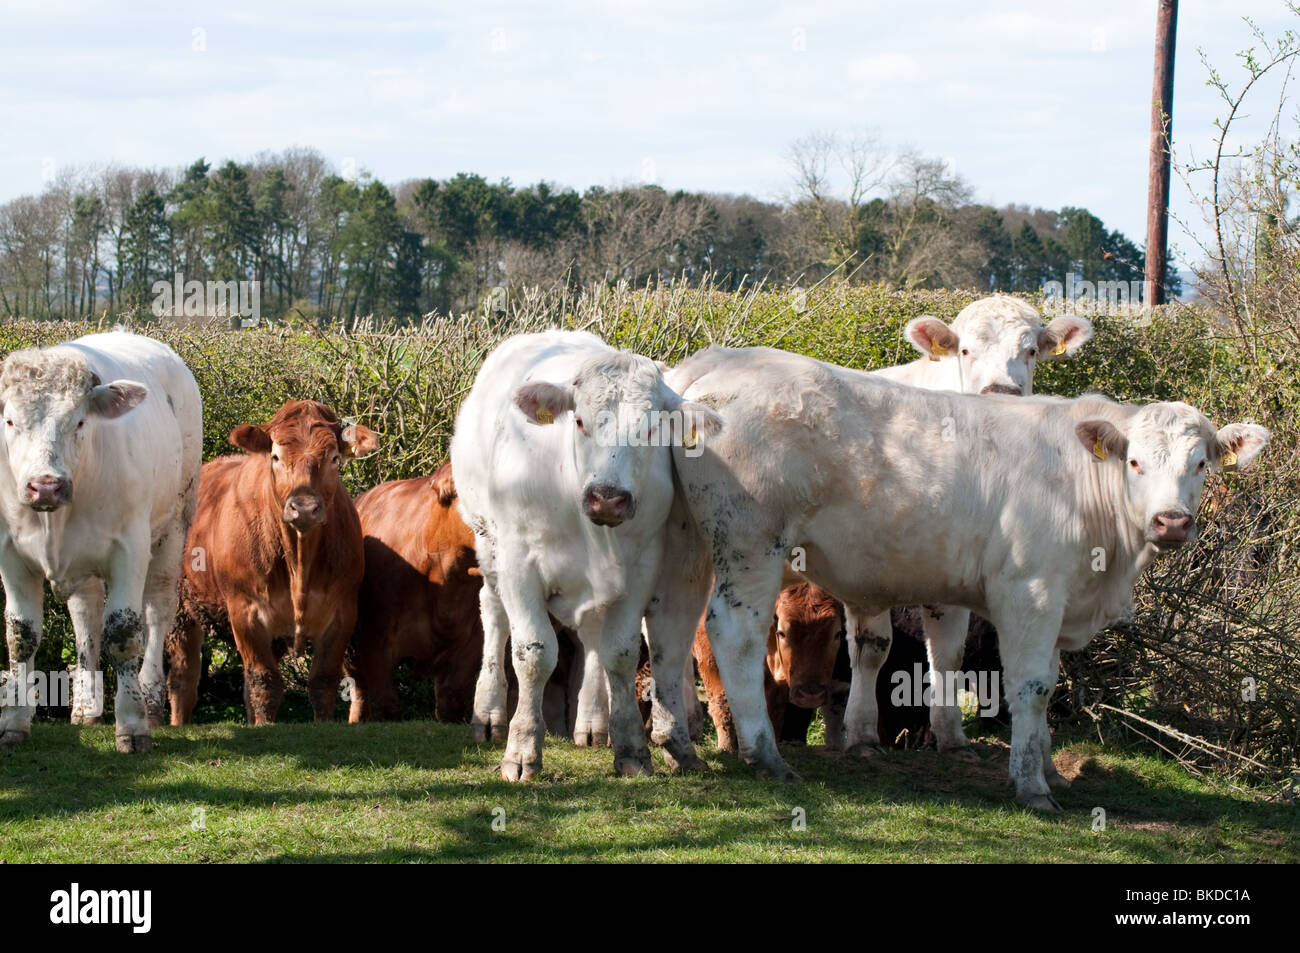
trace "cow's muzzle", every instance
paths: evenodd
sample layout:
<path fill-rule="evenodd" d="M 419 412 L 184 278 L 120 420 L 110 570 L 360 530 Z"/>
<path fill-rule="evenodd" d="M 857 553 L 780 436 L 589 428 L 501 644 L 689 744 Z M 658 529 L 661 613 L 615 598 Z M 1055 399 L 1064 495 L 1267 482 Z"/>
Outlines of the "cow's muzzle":
<path fill-rule="evenodd" d="M 1161 548 L 1171 548 L 1179 546 L 1191 540 L 1195 531 L 1194 519 L 1191 514 L 1175 511 L 1167 511 L 1153 515 L 1146 534 L 1146 539 Z"/>
<path fill-rule="evenodd" d="M 981 395 L 992 394 L 999 394 L 1019 397 L 1023 395 L 1023 389 L 1017 386 L 1002 384 L 991 384 L 984 387 L 980 392 Z"/>
<path fill-rule="evenodd" d="M 634 517 L 635 511 L 635 501 L 632 494 L 612 484 L 596 484 L 588 487 L 583 496 L 583 513 L 596 525 L 614 527 Z"/>
<path fill-rule="evenodd" d="M 295 493 L 286 500 L 283 511 L 283 520 L 302 533 L 324 524 L 326 515 L 323 501 L 315 495 Z"/>
<path fill-rule="evenodd" d="M 50 475 L 38 477 L 28 482 L 25 487 L 25 503 L 33 509 L 42 512 L 52 511 L 70 502 L 72 497 L 72 483 L 67 479 Z"/>
<path fill-rule="evenodd" d="M 790 702 L 797 707 L 808 709 L 818 709 L 828 701 L 828 691 L 826 685 L 815 683 L 803 683 L 791 686 L 789 697 Z"/>

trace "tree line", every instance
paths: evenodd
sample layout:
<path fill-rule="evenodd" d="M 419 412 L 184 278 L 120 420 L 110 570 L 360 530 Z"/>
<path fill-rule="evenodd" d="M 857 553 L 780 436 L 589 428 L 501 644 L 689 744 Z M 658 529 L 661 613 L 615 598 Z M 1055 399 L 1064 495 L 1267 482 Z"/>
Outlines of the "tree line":
<path fill-rule="evenodd" d="M 36 196 L 23 196 L 0 206 L 0 315 L 11 318 L 82 318 L 150 308 L 155 281 L 258 280 L 263 314 L 324 320 L 369 315 L 403 318 L 475 309 L 495 287 L 612 282 L 701 281 L 706 275 L 726 290 L 761 281 L 783 285 L 834 277 L 851 282 L 878 281 L 905 288 L 963 287 L 979 290 L 1034 291 L 1051 280 L 1130 281 L 1141 278 L 1144 257 L 1135 244 L 1084 209 L 997 208 L 973 202 L 971 188 L 941 162 L 911 153 L 888 155 L 873 142 L 815 135 L 791 147 L 791 192 L 777 203 L 740 195 L 668 191 L 655 185 L 593 186 L 582 192 L 545 182 L 519 187 L 468 173 L 389 185 L 366 176 L 345 177 L 314 149 L 296 149 L 216 166 L 200 158 L 183 170 L 112 168 L 63 174 Z"/>

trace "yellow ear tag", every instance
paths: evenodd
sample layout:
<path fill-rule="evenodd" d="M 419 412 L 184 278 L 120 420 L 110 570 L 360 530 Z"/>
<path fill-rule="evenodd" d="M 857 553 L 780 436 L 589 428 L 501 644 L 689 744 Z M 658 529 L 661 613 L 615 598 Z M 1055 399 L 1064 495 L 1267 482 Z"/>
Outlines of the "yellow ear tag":
<path fill-rule="evenodd" d="M 554 420 L 553 414 L 545 406 L 539 406 L 535 414 L 535 419 L 542 424 L 551 424 Z"/>
<path fill-rule="evenodd" d="M 1108 459 L 1107 453 L 1103 445 L 1100 437 L 1097 437 L 1094 442 L 1092 449 L 1093 454 L 1100 460 L 1104 461 Z"/>
<path fill-rule="evenodd" d="M 937 361 L 943 357 L 948 356 L 949 352 L 944 346 L 935 342 L 931 342 L 930 351 L 930 360 Z"/>
<path fill-rule="evenodd" d="M 1060 341 L 1056 345 L 1050 352 L 1051 356 L 1059 356 L 1065 353 L 1066 349 L 1066 345 L 1064 341 Z"/>
<path fill-rule="evenodd" d="M 689 438 L 683 442 L 684 449 L 695 449 L 698 444 L 698 440 L 696 427 L 692 425 L 690 432 Z"/>
<path fill-rule="evenodd" d="M 1222 456 L 1220 461 L 1220 465 L 1225 468 L 1234 466 L 1238 463 L 1238 458 L 1236 454 L 1233 450 L 1226 450 Z"/>

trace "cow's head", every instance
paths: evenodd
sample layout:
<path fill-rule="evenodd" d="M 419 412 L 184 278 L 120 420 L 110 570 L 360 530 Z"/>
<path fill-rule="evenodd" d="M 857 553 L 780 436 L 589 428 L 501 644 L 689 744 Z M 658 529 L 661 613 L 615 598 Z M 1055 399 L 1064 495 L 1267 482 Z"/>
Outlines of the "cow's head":
<path fill-rule="evenodd" d="M 1038 361 L 1072 357 L 1092 336 L 1092 325 L 1087 319 L 1071 316 L 1058 317 L 1044 328 L 1037 310 L 1020 299 L 1004 295 L 996 295 L 972 303 L 962 310 L 950 325 L 933 316 L 924 316 L 909 322 L 904 335 L 923 354 L 935 361 L 950 360 L 954 362 L 960 392 L 968 394 L 997 393 L 1024 396 L 1032 393 L 1033 372 Z"/>
<path fill-rule="evenodd" d="M 99 426 L 112 426 L 112 422 L 138 406 L 148 394 L 145 385 L 125 379 L 104 384 L 80 354 L 56 348 L 21 351 L 11 354 L 0 366 L 0 396 L 4 417 L 4 446 L 20 504 L 48 513 L 70 502 L 84 449 L 93 439 L 93 431 Z"/>
<path fill-rule="evenodd" d="M 283 521 L 302 534 L 326 523 L 328 504 L 336 491 L 342 492 L 340 471 L 348 460 L 365 456 L 378 448 L 377 435 L 362 425 L 342 426 L 331 408 L 314 401 L 287 401 L 265 425 L 242 424 L 231 431 L 229 438 L 231 443 L 251 454 L 265 455 L 270 473 L 272 494 Z"/>
<path fill-rule="evenodd" d="M 1206 476 L 1211 468 L 1244 469 L 1253 463 L 1268 441 L 1270 432 L 1255 424 L 1233 423 L 1218 429 L 1198 411 L 1181 401 L 1148 404 L 1122 424 L 1103 419 L 1087 419 L 1075 425 L 1076 436 L 1091 456 L 1094 465 L 1122 468 L 1130 514 L 1148 541 L 1163 551 L 1195 540 L 1195 521 Z"/>
<path fill-rule="evenodd" d="M 801 708 L 817 708 L 828 702 L 833 680 L 835 662 L 844 630 L 843 610 L 839 603 L 825 591 L 808 582 L 784 589 L 777 602 L 772 630 L 769 636 L 767 657 L 769 669 L 777 682 L 789 685 L 789 701 Z"/>
<path fill-rule="evenodd" d="M 620 352 L 587 360 L 570 382 L 558 383 L 535 381 L 522 384 L 514 394 L 515 405 L 534 424 L 566 427 L 579 480 L 582 512 L 596 525 L 614 527 L 634 517 L 640 492 L 646 485 L 657 456 L 664 461 L 667 448 L 679 442 L 689 447 L 721 430 L 722 420 L 709 407 L 682 399 L 664 381 L 660 368 L 647 358 Z"/>

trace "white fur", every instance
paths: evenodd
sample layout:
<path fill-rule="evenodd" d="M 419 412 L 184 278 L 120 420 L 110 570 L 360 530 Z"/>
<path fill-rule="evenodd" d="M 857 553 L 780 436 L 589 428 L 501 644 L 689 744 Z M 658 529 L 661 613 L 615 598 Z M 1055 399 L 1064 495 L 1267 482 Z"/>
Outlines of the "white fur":
<path fill-rule="evenodd" d="M 1075 433 L 1078 423 L 1102 419 L 1126 436 L 1132 453 L 1167 457 L 1155 497 L 1168 504 L 1169 485 L 1179 484 L 1178 497 L 1194 514 L 1202 483 L 1181 480 L 1218 437 L 1201 414 L 1184 404 L 1120 405 L 1102 398 L 976 397 L 902 387 L 880 377 L 769 349 L 711 349 L 694 356 L 670 374 L 668 383 L 689 399 L 714 405 L 726 426 L 698 459 L 673 451 L 685 503 L 694 519 L 696 544 L 707 548 L 716 575 L 705 621 L 731 703 L 742 757 L 774 773 L 787 774 L 765 713 L 759 664 L 786 560 L 796 545 L 807 554 L 806 576 L 867 619 L 896 604 L 961 605 L 987 616 L 998 627 L 1013 725 L 1011 773 L 1020 803 L 1053 807 L 1045 779 L 1051 757 L 1044 712 L 1057 676 L 1058 650 L 1082 648 L 1101 628 L 1130 611 L 1135 580 L 1157 551 L 1147 539 L 1149 514 L 1126 480 L 1124 457 L 1094 458 Z M 1256 427 L 1252 447 L 1240 442 L 1239 467 L 1250 464 L 1267 435 Z M 1105 572 L 1092 569 L 1098 547 L 1106 552 Z M 693 598 L 679 586 L 662 598 Z M 847 725 L 851 745 L 863 726 Z M 874 689 L 854 679 L 853 694 Z M 847 721 L 862 707 L 851 698 Z"/>
<path fill-rule="evenodd" d="M 195 380 L 180 358 L 163 343 L 126 332 L 91 335 L 42 351 L 37 359 L 47 366 L 65 365 L 69 372 L 62 380 L 46 376 L 44 385 L 7 379 L 4 393 L 5 435 L 0 446 L 0 573 L 5 588 L 7 625 L 18 619 L 42 629 L 42 581 L 49 580 L 56 594 L 68 600 L 77 640 L 79 672 L 99 668 L 99 643 L 104 622 L 129 611 L 144 621 L 143 637 L 104 652 L 117 671 L 116 730 L 118 750 L 141 750 L 150 744 L 149 717 L 161 718 L 164 693 L 162 661 L 163 641 L 174 618 L 185 540 L 196 504 L 202 449 L 201 400 Z M 22 493 L 29 479 L 46 474 L 71 479 L 72 500 L 49 512 L 37 512 L 23 503 Z M 97 396 L 116 383 L 133 401 L 146 391 L 137 404 L 110 418 L 94 412 L 84 365 L 103 382 L 93 393 Z M 30 733 L 32 708 L 7 708 L 0 716 L 0 741 L 20 741 Z M 73 720 L 88 717 L 89 698 L 74 697 Z M 29 353 L 10 357 L 18 365 Z M 78 689 L 89 682 L 78 677 Z"/>
<path fill-rule="evenodd" d="M 489 355 L 458 414 L 450 453 L 462 513 L 475 535 L 477 555 L 483 575 L 484 658 L 476 692 L 473 720 L 480 738 L 501 730 L 505 714 L 504 643 L 509 634 L 520 693 L 501 770 L 508 780 L 529 779 L 540 769 L 544 727 L 541 715 L 542 688 L 554 667 L 557 647 L 548 614 L 578 632 L 588 652 L 596 651 L 608 675 L 609 727 L 618 771 L 647 773 L 651 766 L 634 694 L 642 616 L 646 613 L 663 554 L 664 523 L 673 499 L 670 452 L 666 446 L 611 446 L 595 439 L 595 422 L 602 413 L 624 422 L 632 412 L 689 411 L 698 421 L 701 436 L 716 430 L 717 419 L 708 408 L 687 406 L 665 385 L 659 368 L 647 359 L 618 352 L 588 333 L 552 331 L 510 338 Z M 582 510 L 586 490 L 596 484 L 612 484 L 633 493 L 635 515 L 615 527 L 596 525 Z M 602 703 L 592 695 L 581 708 L 586 720 L 578 730 L 599 737 Z M 694 759 L 683 717 L 673 728 L 671 752 L 680 761 Z M 525 416 L 538 399 L 565 407 L 549 424 Z M 665 691 L 674 690 L 681 705 L 680 675 L 663 677 Z M 671 668 L 682 672 L 680 658 Z"/>

